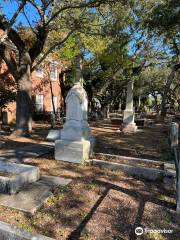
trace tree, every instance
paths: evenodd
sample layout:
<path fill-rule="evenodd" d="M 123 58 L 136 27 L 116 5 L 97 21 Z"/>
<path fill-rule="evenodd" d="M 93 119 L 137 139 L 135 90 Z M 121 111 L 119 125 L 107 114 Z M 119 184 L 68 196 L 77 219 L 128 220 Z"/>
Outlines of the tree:
<path fill-rule="evenodd" d="M 113 4 L 117 0 L 76 0 L 72 2 L 66 1 L 43 0 L 39 1 L 31 0 L 21 0 L 5 1 L 1 1 L 7 6 L 12 2 L 17 4 L 13 14 L 10 18 L 3 13 L 3 7 L 0 16 L 0 27 L 3 31 L 0 37 L 0 55 L 7 65 L 17 84 L 16 129 L 16 134 L 21 135 L 28 134 L 31 130 L 31 120 L 32 116 L 31 109 L 31 72 L 35 69 L 36 65 L 41 63 L 49 53 L 53 51 L 56 48 L 61 47 L 64 43 L 74 31 L 78 31 L 80 19 L 83 14 L 84 8 L 87 12 L 87 8 L 96 8 L 104 4 L 109 3 Z M 24 19 L 29 26 L 34 36 L 34 41 L 30 42 L 22 38 L 19 33 L 17 27 L 18 17 L 23 15 Z M 58 41 L 53 41 L 51 46 L 43 52 L 45 45 L 46 41 L 52 32 L 58 30 L 56 29 L 61 28 L 61 39 L 58 35 Z M 82 14 L 79 15 L 78 21 L 69 23 L 70 17 L 76 9 L 80 10 Z M 7 40 L 15 46 L 14 50 L 7 48 Z M 28 15 L 29 6 L 34 9 L 34 17 L 31 9 L 31 16 Z M 42 52 L 44 56 L 39 56 Z M 59 21 L 56 23 L 57 17 Z M 60 21 L 63 24 L 59 24 Z"/>
<path fill-rule="evenodd" d="M 162 96 L 161 110 L 161 114 L 164 119 L 166 112 L 166 105 L 168 102 L 168 97 L 170 92 L 171 86 L 180 68 L 180 37 L 179 33 L 180 15 L 180 3 L 175 0 L 164 0 L 160 1 L 156 0 L 153 0 L 147 3 L 141 0 L 139 11 L 139 14 L 142 25 L 148 29 L 150 37 L 157 38 L 159 42 L 161 41 L 163 45 L 166 50 L 166 54 L 171 57 L 168 64 L 171 68 L 171 73 L 170 71 L 168 78 L 167 76 L 166 82 Z"/>
<path fill-rule="evenodd" d="M 140 92 L 141 97 L 149 97 L 149 95 L 153 97 L 154 100 L 151 107 L 154 107 L 156 110 L 158 114 L 160 110 L 160 98 L 162 98 L 165 83 L 164 79 L 166 79 L 168 75 L 170 70 L 167 66 L 168 65 L 160 65 L 156 66 L 151 66 L 145 69 L 140 73 L 139 78 L 137 81 L 136 91 L 135 94 L 139 95 L 139 90 Z"/>
<path fill-rule="evenodd" d="M 72 71 L 74 71 L 75 61 L 76 57 L 79 53 L 80 50 L 85 57 L 83 63 L 83 74 L 85 83 L 85 87 L 88 93 L 90 102 L 92 102 L 93 95 L 95 95 L 102 98 L 106 98 L 106 93 L 108 88 L 114 88 L 118 92 L 121 88 L 120 80 L 122 80 L 122 69 L 127 65 L 130 60 L 130 57 L 128 57 L 128 52 L 127 45 L 129 42 L 131 37 L 128 31 L 128 27 L 132 21 L 131 15 L 129 14 L 131 5 L 124 6 L 120 1 L 118 4 L 114 5 L 109 8 L 106 6 L 101 6 L 96 13 L 90 13 L 86 19 L 91 19 L 90 24 L 83 23 L 83 26 L 79 32 L 79 38 L 81 42 L 81 49 L 78 49 L 78 47 L 75 40 L 75 36 L 71 36 L 65 44 L 65 47 L 58 52 L 60 58 L 64 58 L 71 66 Z M 70 84 L 72 81 L 74 76 L 70 75 Z M 115 94 L 117 96 L 117 100 L 119 94 Z"/>

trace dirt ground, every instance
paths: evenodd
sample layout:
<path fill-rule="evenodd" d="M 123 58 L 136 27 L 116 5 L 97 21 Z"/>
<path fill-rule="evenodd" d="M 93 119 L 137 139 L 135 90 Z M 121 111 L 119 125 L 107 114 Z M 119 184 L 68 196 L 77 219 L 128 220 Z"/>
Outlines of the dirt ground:
<path fill-rule="evenodd" d="M 159 240 L 176 240 L 180 239 L 180 215 L 175 213 L 175 197 L 173 191 L 164 190 L 162 184 L 158 182 L 150 182 L 126 176 L 125 174 L 101 170 L 98 168 L 86 165 L 76 165 L 53 160 L 54 158 L 54 152 L 35 159 L 29 160 L 25 163 L 34 165 L 39 167 L 42 174 L 58 176 L 72 179 L 71 184 L 66 187 L 57 189 L 54 194 L 43 207 L 32 216 L 24 213 L 3 207 L 0 207 L 0 220 L 17 225 L 22 228 L 32 232 L 36 232 L 60 240 L 70 239 L 73 240 L 79 239 L 84 240 L 117 240 L 121 239 L 126 240 L 146 239 Z M 130 156 L 138 156 L 156 160 L 165 160 L 164 153 L 167 149 L 167 130 L 165 126 L 155 126 L 149 129 L 141 129 L 133 135 L 125 135 L 116 131 L 117 129 L 109 125 L 103 125 L 99 123 L 92 127 L 92 132 L 96 139 L 95 152 L 100 152 L 125 155 Z M 47 127 L 43 126 L 43 131 L 41 131 L 41 126 L 37 126 L 37 132 L 35 131 L 32 136 L 32 141 L 41 142 L 47 133 Z M 10 140 L 11 146 L 6 143 L 7 149 L 15 147 L 16 141 L 19 147 L 30 144 L 31 140 L 16 139 Z M 145 232 L 140 236 L 135 235 L 135 228 L 141 226 Z M 170 231 L 170 233 L 165 233 L 159 232 L 165 229 Z M 6 151 L 5 146 L 2 151 Z M 151 230 L 157 230 L 155 233 Z"/>
<path fill-rule="evenodd" d="M 99 122 L 97 123 L 92 123 L 92 130 L 96 140 L 95 148 L 95 152 L 98 153 L 102 152 L 103 153 L 113 154 L 117 155 L 128 156 L 144 158 L 161 161 L 165 161 L 170 160 L 170 154 L 168 142 L 168 126 L 165 124 L 155 124 L 151 127 L 146 127 L 138 129 L 136 133 L 129 134 L 125 134 L 121 131 L 119 133 L 118 128 L 111 125 L 107 122 Z"/>
<path fill-rule="evenodd" d="M 151 127 L 146 127 L 142 129 L 138 129 L 137 133 L 129 134 L 124 134 L 123 132 L 119 132 L 117 127 L 112 126 L 109 122 L 104 122 L 101 121 L 97 122 L 93 122 L 90 124 L 91 126 L 92 133 L 95 139 L 95 144 L 94 153 L 105 153 L 126 156 L 139 157 L 144 158 L 161 161 L 167 161 L 171 160 L 171 156 L 168 143 L 168 130 L 167 125 L 163 124 L 157 124 Z M 25 137 L 18 138 L 13 136 L 8 133 L 5 135 L 0 135 L 0 141 L 4 142 L 1 149 L 0 148 L 0 153 L 4 151 L 11 150 L 19 148 L 24 147 L 33 143 L 41 143 L 47 139 L 45 139 L 50 129 L 50 124 L 35 124 L 30 138 L 23 138 Z"/>

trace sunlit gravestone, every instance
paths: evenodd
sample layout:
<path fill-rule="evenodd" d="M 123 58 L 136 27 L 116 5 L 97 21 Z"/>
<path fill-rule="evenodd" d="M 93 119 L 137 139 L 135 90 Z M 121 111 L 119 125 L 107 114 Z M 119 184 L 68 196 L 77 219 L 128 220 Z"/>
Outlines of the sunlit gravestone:
<path fill-rule="evenodd" d="M 127 132 L 131 133 L 132 132 L 136 132 L 137 128 L 137 127 L 134 121 L 134 117 L 133 100 L 133 85 L 134 85 L 133 81 L 129 81 L 127 85 L 127 89 L 126 102 L 126 109 L 124 110 L 123 123 L 123 132 Z"/>
<path fill-rule="evenodd" d="M 76 79 L 78 79 L 74 85 L 69 91 L 65 100 L 66 104 L 66 120 L 63 128 L 61 131 L 61 139 L 55 141 L 55 159 L 69 162 L 78 163 L 82 163 L 86 160 L 88 160 L 92 151 L 92 140 L 91 133 L 87 119 L 88 105 L 88 101 L 87 94 L 83 87 L 81 82 L 80 71 L 80 65 L 78 69 L 77 67 Z"/>

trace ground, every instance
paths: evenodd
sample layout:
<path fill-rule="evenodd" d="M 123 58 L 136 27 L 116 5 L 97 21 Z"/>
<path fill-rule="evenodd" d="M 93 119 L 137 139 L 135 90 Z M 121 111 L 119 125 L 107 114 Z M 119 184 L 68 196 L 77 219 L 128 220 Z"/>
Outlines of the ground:
<path fill-rule="evenodd" d="M 92 124 L 93 133 L 96 137 L 95 152 L 100 152 L 120 155 L 145 158 L 162 161 L 168 160 L 169 156 L 168 136 L 167 124 L 155 124 L 151 127 L 140 128 L 136 133 L 129 134 L 125 134 L 122 132 L 117 132 L 118 128 L 114 126 L 114 127 L 109 124 L 105 122 L 99 122 L 98 124 L 96 123 Z"/>
<path fill-rule="evenodd" d="M 99 240 L 121 239 L 125 240 L 144 239 L 161 240 L 179 239 L 180 220 L 180 216 L 174 212 L 175 208 L 175 199 L 174 192 L 164 190 L 163 185 L 159 182 L 150 182 L 143 180 L 133 178 L 121 173 L 107 171 L 88 165 L 82 166 L 53 160 L 55 155 L 51 153 L 35 159 L 28 160 L 26 163 L 38 166 L 41 170 L 41 174 L 59 176 L 73 180 L 69 186 L 55 190 L 53 197 L 49 199 L 45 206 L 32 216 L 24 213 L 2 207 L 0 207 L 0 220 L 13 224 L 30 231 L 40 233 L 54 238 L 58 240 L 70 239 Z M 96 141 L 95 153 L 100 152 L 118 154 L 129 156 L 144 157 L 151 159 L 165 161 L 169 160 L 170 155 L 167 142 L 167 129 L 166 125 L 156 125 L 150 128 L 141 129 L 136 133 L 127 135 L 117 132 L 116 128 L 105 122 L 92 123 L 92 131 Z M 8 151 L 5 149 L 11 149 L 28 145 L 28 144 L 41 142 L 46 134 L 49 126 L 40 124 L 36 126 L 31 139 L 27 139 L 23 138 L 15 139 L 11 137 L 3 137 L 3 141 L 7 141 L 1 151 Z M 172 233 L 146 233 L 140 236 L 135 235 L 135 227 L 141 226 L 145 229 L 161 229 L 172 230 Z"/>

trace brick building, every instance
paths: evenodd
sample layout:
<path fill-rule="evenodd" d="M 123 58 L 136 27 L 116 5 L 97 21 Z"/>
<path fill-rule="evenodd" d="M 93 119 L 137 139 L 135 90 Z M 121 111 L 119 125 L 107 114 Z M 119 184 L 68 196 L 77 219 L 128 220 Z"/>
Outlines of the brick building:
<path fill-rule="evenodd" d="M 54 61 L 51 57 L 44 62 L 33 72 L 31 76 L 32 80 L 32 92 L 33 114 L 34 120 L 43 118 L 50 115 L 52 111 L 59 112 L 61 111 L 63 101 L 61 91 L 61 87 L 62 75 L 61 70 L 62 70 L 60 61 Z M 0 88 L 12 89 L 12 91 L 16 91 L 16 84 L 10 73 L 9 73 L 6 65 L 4 61 L 0 59 Z M 4 123 L 8 123 L 15 122 L 16 112 L 16 104 L 17 103 L 13 102 L 8 104 L 7 108 L 1 110 L 2 114 L 2 118 Z M 14 50 L 12 44 L 10 47 Z M 53 103 L 52 101 L 53 98 Z"/>
<path fill-rule="evenodd" d="M 54 61 L 50 59 L 43 64 L 38 67 L 32 74 L 32 92 L 33 112 L 35 117 L 41 116 L 44 117 L 50 115 L 51 112 L 60 112 L 62 108 L 63 98 L 62 100 L 61 87 L 61 81 L 63 80 L 62 76 L 61 67 L 61 62 Z"/>

